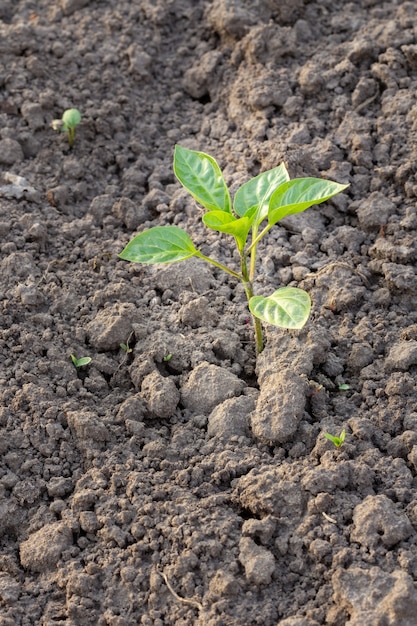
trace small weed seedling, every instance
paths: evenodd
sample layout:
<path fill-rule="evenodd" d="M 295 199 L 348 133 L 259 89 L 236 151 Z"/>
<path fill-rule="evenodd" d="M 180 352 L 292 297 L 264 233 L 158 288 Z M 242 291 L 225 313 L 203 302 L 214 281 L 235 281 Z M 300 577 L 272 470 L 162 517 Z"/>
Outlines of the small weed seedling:
<path fill-rule="evenodd" d="M 346 391 L 350 389 L 350 385 L 345 383 L 343 383 L 338 385 L 338 390 L 341 391 Z"/>
<path fill-rule="evenodd" d="M 163 361 L 165 362 L 169 362 L 172 359 L 173 355 L 172 353 L 169 353 L 163 357 Z"/>
<path fill-rule="evenodd" d="M 81 113 L 75 108 L 65 110 L 61 119 L 57 119 L 52 121 L 51 125 L 53 129 L 59 131 L 67 133 L 69 147 L 72 148 L 74 142 L 76 125 L 77 127 L 81 120 Z"/>
<path fill-rule="evenodd" d="M 125 354 L 125 362 L 129 357 L 129 355 L 133 352 L 133 348 L 131 346 L 131 342 L 134 337 L 134 332 L 132 331 L 126 341 L 120 344 L 120 348 L 122 349 Z"/>
<path fill-rule="evenodd" d="M 287 329 L 300 329 L 306 324 L 310 313 L 311 303 L 309 295 L 301 289 L 293 287 L 282 287 L 267 297 L 254 295 L 253 284 L 255 277 L 258 244 L 274 225 L 286 216 L 302 212 L 311 206 L 324 202 L 349 186 L 318 178 L 298 178 L 291 180 L 284 163 L 273 169 L 260 174 L 240 187 L 232 200 L 222 172 L 215 160 L 207 154 L 176 145 L 174 155 L 174 173 L 181 184 L 206 211 L 201 219 L 207 228 L 233 236 L 240 259 L 240 269 L 236 271 L 205 255 L 195 247 L 189 235 L 182 229 L 176 226 L 157 226 L 134 236 L 118 257 L 132 262 L 152 264 L 177 262 L 193 257 L 200 258 L 223 270 L 243 284 L 254 325 L 256 348 L 258 354 L 262 351 L 264 345 L 261 321 Z"/>
<path fill-rule="evenodd" d="M 346 433 L 345 429 L 343 429 L 338 437 L 325 432 L 324 435 L 327 439 L 331 441 L 335 446 L 335 447 L 340 448 L 344 442 L 345 440 Z"/>
<path fill-rule="evenodd" d="M 92 360 L 91 357 L 82 357 L 78 359 L 75 355 L 71 354 L 70 356 L 72 361 L 74 365 L 77 369 L 89 364 Z"/>

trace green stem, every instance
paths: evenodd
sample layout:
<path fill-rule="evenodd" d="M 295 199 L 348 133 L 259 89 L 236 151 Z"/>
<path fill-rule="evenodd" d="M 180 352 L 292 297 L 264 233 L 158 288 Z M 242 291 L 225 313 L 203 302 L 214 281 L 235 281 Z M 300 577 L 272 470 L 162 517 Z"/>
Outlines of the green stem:
<path fill-rule="evenodd" d="M 248 303 L 253 296 L 253 289 L 252 284 L 249 278 L 245 254 L 241 252 L 241 274 L 235 272 L 219 262 L 211 258 L 204 255 L 199 251 L 196 251 L 195 256 L 204 260 L 217 267 L 243 283 Z M 254 328 L 256 351 L 257 355 L 261 353 L 264 347 L 262 327 L 259 319 L 257 318 L 251 313 Z"/>
<path fill-rule="evenodd" d="M 258 355 L 261 353 L 264 347 L 263 333 L 261 324 L 260 320 L 251 313 L 252 320 L 253 322 L 255 339 L 256 353 Z M 251 281 L 243 281 L 243 283 L 248 303 L 253 296 L 253 289 Z"/>
<path fill-rule="evenodd" d="M 249 280 L 252 281 L 254 280 L 256 263 L 256 255 L 257 249 L 256 244 L 256 240 L 258 233 L 258 225 L 254 225 L 252 229 L 252 243 L 247 253 L 251 252 L 250 253 L 250 263 Z M 255 242 L 255 245 L 252 244 Z"/>
<path fill-rule="evenodd" d="M 215 260 L 202 254 L 201 252 L 197 251 L 194 255 L 204 260 L 224 271 L 235 278 L 243 282 L 244 278 L 241 274 L 239 274 L 230 269 L 226 266 Z"/>
<path fill-rule="evenodd" d="M 246 255 L 243 252 L 241 255 L 241 260 L 242 280 L 249 308 L 249 303 L 254 294 L 253 289 L 252 282 L 247 267 Z M 264 347 L 263 334 L 262 328 L 260 320 L 251 313 L 252 320 L 254 329 L 256 352 L 257 355 L 261 353 Z M 251 263 L 253 258 L 251 255 Z"/>
<path fill-rule="evenodd" d="M 75 137 L 75 129 L 73 128 L 68 128 L 67 133 L 68 131 L 68 139 L 69 147 L 72 148 L 73 146 L 74 141 Z"/>
<path fill-rule="evenodd" d="M 272 227 L 273 225 L 268 224 L 261 232 L 259 235 L 255 235 L 255 232 L 252 241 L 246 252 L 247 254 L 252 253 L 252 252 L 255 247 L 256 250 L 256 247 L 259 242 Z"/>
<path fill-rule="evenodd" d="M 243 283 L 248 282 L 250 281 L 247 266 L 247 258 L 246 254 L 242 251 L 241 253 L 240 251 L 240 259 L 241 265 L 242 281 Z"/>

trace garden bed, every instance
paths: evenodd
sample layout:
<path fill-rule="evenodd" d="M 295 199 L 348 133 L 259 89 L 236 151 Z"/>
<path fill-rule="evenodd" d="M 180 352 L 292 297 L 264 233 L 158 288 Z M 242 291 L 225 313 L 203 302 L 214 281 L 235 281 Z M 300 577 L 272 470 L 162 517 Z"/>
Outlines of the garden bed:
<path fill-rule="evenodd" d="M 62 0 L 56 3 L 6 0 L 0 4 L 0 165 L 1 292 L 2 296 L 0 455 L 0 626 L 192 626 L 388 626 L 413 626 L 417 612 L 417 489 L 417 352 L 416 199 L 417 39 L 414 1 L 343 1 L 149 0 Z M 281 221 L 261 243 L 257 291 L 264 295 L 283 285 L 302 287 L 313 302 L 311 318 L 300 332 L 265 327 L 266 347 L 257 358 L 243 286 L 198 258 L 167 266 L 133 265 L 117 257 L 134 234 L 158 224 L 184 227 L 204 253 L 231 267 L 238 261 L 228 237 L 204 229 L 201 210 L 174 177 L 172 163 L 176 143 L 215 156 L 232 190 L 261 172 L 285 163 L 291 177 L 324 177 L 351 186 L 328 202 Z M 51 122 L 73 106 L 83 115 L 71 150 L 65 134 L 52 131 Z M 345 428 L 347 440 L 337 449 L 323 434 L 339 435 Z M 92 358 L 90 365 L 76 369 L 70 355 Z"/>

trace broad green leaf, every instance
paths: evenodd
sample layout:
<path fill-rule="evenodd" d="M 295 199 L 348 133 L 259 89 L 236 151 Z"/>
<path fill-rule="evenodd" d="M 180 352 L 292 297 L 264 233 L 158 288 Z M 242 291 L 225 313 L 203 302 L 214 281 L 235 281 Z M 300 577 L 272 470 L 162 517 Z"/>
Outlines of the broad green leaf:
<path fill-rule="evenodd" d="M 73 363 L 77 368 L 82 367 L 89 364 L 92 360 L 91 357 L 82 357 L 78 359 L 75 355 L 71 354 L 70 356 Z"/>
<path fill-rule="evenodd" d="M 269 224 L 273 225 L 288 215 L 302 212 L 311 206 L 322 203 L 346 189 L 349 185 L 341 184 L 331 181 L 323 179 L 308 177 L 310 178 L 300 178 L 291 180 L 281 185 L 272 195 L 269 202 L 268 218 Z"/>
<path fill-rule="evenodd" d="M 266 297 L 260 296 L 255 296 L 250 299 L 249 304 L 250 310 L 254 316 L 272 325 L 290 329 L 301 329 L 307 321 L 310 313 L 311 305 L 311 301 L 309 295 L 301 289 L 292 287 L 282 287 L 276 291 L 270 296 Z"/>
<path fill-rule="evenodd" d="M 154 227 L 139 234 L 132 239 L 118 256 L 122 259 L 137 263 L 155 264 L 160 263 L 171 263 L 181 261 L 193 256 L 198 252 L 187 233 L 177 226 L 161 226 Z"/>
<path fill-rule="evenodd" d="M 77 367 L 81 367 L 86 365 L 90 363 L 92 359 L 90 358 L 92 357 L 82 357 L 79 359 L 77 359 Z"/>
<path fill-rule="evenodd" d="M 253 221 L 250 215 L 237 219 L 230 213 L 222 211 L 209 211 L 211 212 L 205 213 L 202 219 L 204 224 L 213 230 L 230 234 L 234 236 L 237 244 L 240 251 L 242 251 L 246 243 L 247 237 Z"/>
<path fill-rule="evenodd" d="M 62 117 L 62 121 L 66 128 L 70 129 L 73 128 L 79 124 L 81 120 L 81 113 L 75 108 L 65 110 Z"/>
<path fill-rule="evenodd" d="M 242 185 L 237 191 L 234 200 L 234 211 L 243 218 L 251 208 L 256 207 L 257 213 L 254 221 L 257 225 L 265 219 L 268 213 L 268 207 L 270 198 L 272 194 L 280 185 L 289 180 L 289 174 L 283 162 L 280 166 L 262 173 Z"/>
<path fill-rule="evenodd" d="M 179 181 L 189 193 L 193 196 L 195 200 L 205 208 L 211 210 L 231 211 L 231 202 L 230 195 L 221 170 L 216 161 L 210 156 L 202 152 L 194 151 L 176 144 L 174 152 L 174 173 Z"/>

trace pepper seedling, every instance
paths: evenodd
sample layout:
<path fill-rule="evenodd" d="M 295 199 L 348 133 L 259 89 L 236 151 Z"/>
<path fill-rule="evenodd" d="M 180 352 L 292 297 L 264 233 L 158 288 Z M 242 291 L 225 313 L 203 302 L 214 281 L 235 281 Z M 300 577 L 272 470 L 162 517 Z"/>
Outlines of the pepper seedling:
<path fill-rule="evenodd" d="M 73 363 L 76 368 L 79 368 L 83 366 L 87 365 L 92 361 L 91 357 L 82 357 L 78 359 L 75 355 L 71 354 L 70 356 Z"/>
<path fill-rule="evenodd" d="M 323 433 L 326 438 L 332 442 L 335 446 L 335 447 L 340 448 L 344 442 L 345 440 L 346 433 L 345 429 L 343 429 L 338 437 L 326 432 L 324 433 Z"/>
<path fill-rule="evenodd" d="M 243 284 L 254 326 L 256 349 L 258 354 L 263 350 L 264 342 L 261 321 L 287 329 L 301 329 L 309 318 L 311 303 L 309 295 L 301 288 L 283 286 L 267 297 L 254 295 L 253 284 L 255 277 L 258 244 L 274 225 L 286 216 L 302 212 L 314 205 L 324 202 L 346 189 L 348 185 L 313 177 L 290 179 L 284 163 L 273 169 L 262 173 L 242 185 L 236 192 L 233 202 L 222 172 L 214 158 L 207 154 L 176 145 L 174 153 L 174 173 L 181 184 L 206 211 L 202 217 L 203 224 L 210 229 L 234 236 L 241 267 L 236 271 L 205 255 L 195 247 L 187 232 L 174 225 L 153 227 L 135 236 L 118 256 L 122 259 L 137 263 L 154 264 L 179 262 L 195 256 L 223 270 Z"/>
<path fill-rule="evenodd" d="M 72 149 L 75 137 L 75 130 L 81 120 L 81 115 L 80 111 L 74 108 L 72 108 L 64 111 L 61 119 L 57 119 L 52 121 L 51 125 L 53 129 L 59 131 L 68 133 L 67 135 L 69 146 Z"/>

